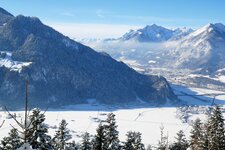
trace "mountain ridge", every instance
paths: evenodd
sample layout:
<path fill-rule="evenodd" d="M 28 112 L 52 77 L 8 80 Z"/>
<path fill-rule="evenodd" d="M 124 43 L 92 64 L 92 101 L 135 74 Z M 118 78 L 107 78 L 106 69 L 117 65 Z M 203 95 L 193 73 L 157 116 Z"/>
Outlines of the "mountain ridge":
<path fill-rule="evenodd" d="M 4 9 L 0 7 L 0 17 L 1 15 L 0 22 L 0 26 L 4 25 L 5 23 L 14 17 L 13 15 Z"/>
<path fill-rule="evenodd" d="M 155 25 L 157 24 L 153 24 L 151 25 L 147 25 L 143 28 L 135 30 L 131 30 L 123 35 L 122 37 L 118 38 L 118 40 L 123 40 L 125 41 L 133 39 L 133 40 L 141 42 L 161 42 L 171 40 L 173 40 L 179 37 L 181 38 L 182 37 L 192 32 L 193 31 L 190 27 L 189 29 L 185 28 L 181 29 L 182 28 L 170 29 L 161 26 Z"/>
<path fill-rule="evenodd" d="M 171 32 L 175 33 L 165 40 L 138 40 L 135 38 L 143 33 L 137 34 L 141 29 L 128 31 L 130 37 L 126 41 L 121 38 L 104 41 L 101 42 L 97 41 L 92 46 L 103 51 L 109 52 L 115 59 L 130 60 L 135 61 L 140 64 L 144 66 L 155 67 L 160 67 L 184 69 L 198 70 L 198 73 L 209 74 L 215 74 L 217 70 L 225 68 L 225 55 L 224 50 L 225 44 L 225 26 L 221 23 L 210 23 L 196 30 L 194 30 L 187 28 L 180 29 L 180 28 L 170 30 L 170 34 Z M 150 27 L 162 29 L 163 27 L 155 25 L 145 27 L 149 28 Z M 154 32 L 150 32 L 155 36 L 158 30 Z M 86 44 L 89 45 L 87 41 Z"/>
<path fill-rule="evenodd" d="M 184 67 L 188 67 L 189 66 L 194 69 L 201 68 L 206 71 L 207 69 L 211 70 L 215 70 L 220 69 L 225 67 L 225 63 L 223 60 L 225 56 L 224 50 L 225 32 L 225 26 L 221 24 L 217 23 L 215 24 L 208 24 L 197 30 L 185 37 L 178 43 L 178 47 L 175 48 L 172 53 L 174 54 L 174 53 L 178 54 L 179 61 L 178 66 Z"/>

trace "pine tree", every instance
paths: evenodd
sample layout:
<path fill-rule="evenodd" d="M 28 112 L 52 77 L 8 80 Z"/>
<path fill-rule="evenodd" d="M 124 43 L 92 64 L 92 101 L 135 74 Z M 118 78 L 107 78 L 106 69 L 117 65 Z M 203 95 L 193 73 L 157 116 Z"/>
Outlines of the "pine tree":
<path fill-rule="evenodd" d="M 202 146 L 204 150 L 208 149 L 209 145 L 209 137 L 208 139 L 209 135 L 209 128 L 208 123 L 204 123 L 206 124 L 203 124 L 203 136 L 202 140 L 201 144 L 202 142 L 201 146 Z"/>
<path fill-rule="evenodd" d="M 67 145 L 66 150 L 80 150 L 79 145 L 74 142 L 76 141 L 72 141 L 72 142 L 67 144 L 68 146 Z"/>
<path fill-rule="evenodd" d="M 170 148 L 172 150 L 187 150 L 187 149 L 189 146 L 188 142 L 185 137 L 184 133 L 181 129 L 177 134 L 177 137 L 175 137 L 176 141 Z"/>
<path fill-rule="evenodd" d="M 126 134 L 127 138 L 127 139 L 125 143 L 124 144 L 123 149 L 126 150 L 145 150 L 144 144 L 142 143 L 141 134 L 140 132 L 136 132 L 130 131 Z"/>
<path fill-rule="evenodd" d="M 23 145 L 19 148 L 16 150 L 36 150 L 38 149 L 33 149 L 31 145 L 28 143 L 23 143 Z"/>
<path fill-rule="evenodd" d="M 68 124 L 67 124 L 66 120 L 63 119 L 60 123 L 59 126 L 58 130 L 57 130 L 55 135 L 53 139 L 53 144 L 54 150 L 65 150 L 68 143 L 68 140 L 72 139 L 71 138 L 71 136 L 67 127 Z"/>
<path fill-rule="evenodd" d="M 8 137 L 4 137 L 2 141 L 1 140 L 2 146 L 2 150 L 15 150 L 21 146 L 22 144 L 21 140 L 18 133 L 16 129 L 11 129 L 9 133 L 9 136 Z"/>
<path fill-rule="evenodd" d="M 164 136 L 164 128 L 163 124 L 160 128 L 161 135 L 160 140 L 158 144 L 158 148 L 156 149 L 160 150 L 164 150 L 168 149 L 168 137 L 166 136 Z"/>
<path fill-rule="evenodd" d="M 31 124 L 31 126 L 29 130 L 28 129 L 29 135 L 33 135 L 28 138 L 28 142 L 31 144 L 32 148 L 36 149 L 47 150 L 52 149 L 52 147 L 50 143 L 51 142 L 51 138 L 48 134 L 47 136 L 48 130 L 48 129 L 46 125 L 44 124 L 45 118 L 45 116 L 42 112 L 41 114 L 41 110 L 37 108 L 36 108 L 32 110 L 32 114 L 29 117 Z"/>
<path fill-rule="evenodd" d="M 196 119 L 192 127 L 193 128 L 190 133 L 191 133 L 190 138 L 191 136 L 190 145 L 191 149 L 194 150 L 203 150 L 207 148 L 207 146 L 205 146 L 205 142 L 206 143 L 204 139 L 205 139 L 204 132 L 204 128 L 203 124 L 202 124 L 200 119 Z"/>
<path fill-rule="evenodd" d="M 219 106 L 215 106 L 215 108 L 214 108 L 211 116 L 209 117 L 207 126 L 208 130 L 208 141 L 209 141 L 208 145 L 208 149 L 223 150 L 225 147 L 225 134 L 224 125 L 224 121 L 221 110 Z"/>
<path fill-rule="evenodd" d="M 146 149 L 147 150 L 152 150 L 153 149 L 151 145 L 148 145 Z"/>
<path fill-rule="evenodd" d="M 106 144 L 105 132 L 105 128 L 102 124 L 101 122 L 100 122 L 98 127 L 96 131 L 97 131 L 97 133 L 94 138 L 93 141 L 93 150 L 105 150 Z"/>
<path fill-rule="evenodd" d="M 105 128 L 106 132 L 106 141 L 107 143 L 106 148 L 109 150 L 118 150 L 120 146 L 119 144 L 119 140 L 118 136 L 119 132 L 118 133 L 117 128 L 118 126 L 116 125 L 115 114 L 111 113 L 110 112 L 107 116 Z"/>
<path fill-rule="evenodd" d="M 80 148 L 82 150 L 91 150 L 92 149 L 92 145 L 90 141 L 90 137 L 89 133 L 85 132 L 82 136 L 82 140 Z"/>

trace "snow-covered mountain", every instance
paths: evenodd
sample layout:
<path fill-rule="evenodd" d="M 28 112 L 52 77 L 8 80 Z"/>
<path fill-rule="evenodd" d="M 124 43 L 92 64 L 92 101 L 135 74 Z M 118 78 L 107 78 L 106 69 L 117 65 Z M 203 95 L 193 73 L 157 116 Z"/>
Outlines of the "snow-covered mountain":
<path fill-rule="evenodd" d="M 184 37 L 189 34 L 193 32 L 194 30 L 191 28 L 184 27 L 182 28 L 177 28 L 173 30 L 173 36 L 169 39 L 172 41 L 182 39 L 180 38 Z"/>
<path fill-rule="evenodd" d="M 124 41 L 133 40 L 141 42 L 159 42 L 166 41 L 172 39 L 177 39 L 182 37 L 192 32 L 194 30 L 185 28 L 181 29 L 180 28 L 174 29 L 168 29 L 161 26 L 159 26 L 155 24 L 151 25 L 148 25 L 145 27 L 141 29 L 135 30 L 131 30 L 127 33 L 125 34 L 120 38 L 118 39 Z"/>
<path fill-rule="evenodd" d="M 107 40 L 100 42 L 96 42 L 91 46 L 99 50 L 107 52 L 115 58 L 121 60 L 121 58 L 124 60 L 132 60 L 143 65 L 150 65 L 153 67 L 180 68 L 195 70 L 200 70 L 199 74 L 200 73 L 213 74 L 219 69 L 225 69 L 225 26 L 220 23 L 211 24 L 213 23 L 204 26 L 194 31 L 194 30 L 187 28 L 167 29 L 163 27 L 155 25 L 147 26 L 145 28 L 136 30 L 137 31 L 132 30 L 121 37 L 117 39 Z M 90 43 L 85 43 L 88 45 Z"/>
<path fill-rule="evenodd" d="M 224 25 L 220 23 L 215 23 L 217 24 L 208 24 L 186 36 L 179 41 L 175 42 L 173 48 L 170 49 L 167 56 L 173 57 L 175 61 L 174 66 L 177 67 L 196 69 L 200 68 L 205 71 L 212 72 L 222 68 L 225 68 L 225 27 Z"/>
<path fill-rule="evenodd" d="M 118 38 L 108 38 L 101 40 L 103 39 L 91 38 L 74 38 L 74 39 L 83 43 L 87 43 L 98 42 L 98 43 L 103 42 L 130 42 L 128 41 L 135 42 L 147 43 L 150 42 L 163 42 L 171 40 L 177 40 L 189 34 L 194 31 L 193 29 L 185 27 L 181 28 L 170 29 L 154 24 L 152 25 L 148 25 L 143 28 L 142 28 L 135 30 L 131 29 L 126 33 L 125 34 Z"/>

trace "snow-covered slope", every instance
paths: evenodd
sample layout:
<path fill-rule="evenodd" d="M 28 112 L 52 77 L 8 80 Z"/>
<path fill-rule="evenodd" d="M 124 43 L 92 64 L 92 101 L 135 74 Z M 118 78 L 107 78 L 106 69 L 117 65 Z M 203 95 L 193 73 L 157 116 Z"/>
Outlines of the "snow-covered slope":
<path fill-rule="evenodd" d="M 178 40 L 186 36 L 187 35 L 188 35 L 193 32 L 194 32 L 194 30 L 190 28 L 184 27 L 182 28 L 177 28 L 173 30 L 173 35 L 170 39 L 170 41 Z"/>
<path fill-rule="evenodd" d="M 190 68 L 194 69 L 201 68 L 206 71 L 210 72 L 214 72 L 215 70 L 220 69 L 225 67 L 225 26 L 222 24 L 216 23 L 218 24 L 208 24 L 205 26 L 188 35 L 181 40 L 177 42 L 169 53 L 168 56 L 174 57 L 175 62 L 174 65 L 175 67 Z"/>
<path fill-rule="evenodd" d="M 14 61 L 11 59 L 12 53 L 10 52 L 4 51 L 0 51 L 0 67 L 4 66 L 4 67 L 8 68 L 12 71 L 16 71 L 21 72 L 22 68 L 25 67 L 26 67 L 32 64 L 32 62 L 26 62 Z"/>

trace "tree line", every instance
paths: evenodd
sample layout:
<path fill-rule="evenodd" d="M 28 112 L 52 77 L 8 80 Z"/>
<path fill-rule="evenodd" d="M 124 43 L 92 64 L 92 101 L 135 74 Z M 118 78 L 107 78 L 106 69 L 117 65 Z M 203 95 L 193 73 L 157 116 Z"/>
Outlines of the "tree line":
<path fill-rule="evenodd" d="M 161 127 L 161 137 L 159 140 L 158 145 L 154 147 L 150 145 L 144 145 L 142 142 L 141 132 L 129 131 L 127 132 L 125 141 L 119 141 L 119 132 L 116 127 L 118 127 L 116 123 L 115 114 L 111 113 L 108 114 L 106 119 L 99 122 L 95 135 L 91 135 L 86 132 L 82 135 L 82 140 L 79 142 L 72 141 L 72 137 L 70 131 L 67 127 L 68 123 L 63 119 L 56 130 L 54 136 L 48 135 L 48 125 L 44 123 L 45 121 L 45 114 L 41 112 L 41 110 L 37 108 L 33 109 L 31 113 L 28 117 L 29 122 L 30 126 L 26 131 L 26 135 L 18 129 L 13 127 L 8 134 L 8 136 L 4 137 L 1 141 L 0 150 L 15 150 L 21 147 L 24 143 L 23 136 L 26 136 L 27 143 L 29 143 L 33 149 L 42 150 L 150 150 L 154 149 L 159 150 L 185 150 L 189 149 L 194 150 L 225 150 L 225 138 L 224 121 L 221 109 L 219 106 L 215 106 L 212 110 L 208 117 L 207 121 L 204 124 L 200 119 L 196 119 L 193 124 L 190 133 L 190 137 L 188 141 L 185 136 L 184 131 L 180 130 L 177 134 L 173 143 L 168 143 L 168 136 L 164 136 L 163 127 Z"/>

